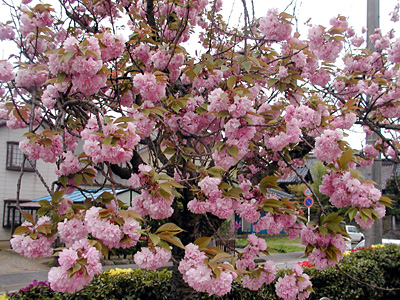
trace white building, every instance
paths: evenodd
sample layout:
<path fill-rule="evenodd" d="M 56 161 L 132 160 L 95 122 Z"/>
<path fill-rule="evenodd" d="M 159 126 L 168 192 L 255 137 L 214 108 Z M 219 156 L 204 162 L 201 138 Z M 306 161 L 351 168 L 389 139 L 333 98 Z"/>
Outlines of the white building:
<path fill-rule="evenodd" d="M 11 224 L 13 212 L 15 212 L 14 217 L 18 224 L 20 217 L 19 211 L 15 209 L 15 205 L 17 196 L 17 184 L 21 174 L 21 165 L 23 161 L 23 155 L 18 146 L 19 141 L 23 139 L 23 134 L 28 131 L 26 129 L 12 130 L 7 127 L 4 120 L 0 120 L 0 155 L 1 159 L 0 170 L 0 218 L 2 221 L 2 225 L 0 228 L 0 240 L 9 240 L 11 236 Z M 22 179 L 19 199 L 23 201 L 29 201 L 33 199 L 41 197 L 48 194 L 45 187 L 38 176 L 28 162 L 26 162 Z M 36 167 L 38 171 L 47 183 L 50 183 L 58 178 L 54 172 L 54 164 L 46 163 L 40 160 L 36 162 Z M 28 208 L 23 210 L 29 211 Z"/>

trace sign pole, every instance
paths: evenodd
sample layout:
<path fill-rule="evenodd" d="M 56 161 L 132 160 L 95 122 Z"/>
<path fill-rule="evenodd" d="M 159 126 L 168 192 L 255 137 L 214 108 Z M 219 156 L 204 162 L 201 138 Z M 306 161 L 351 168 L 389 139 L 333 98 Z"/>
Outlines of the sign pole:
<path fill-rule="evenodd" d="M 310 205 L 308 208 L 308 224 L 310 221 Z"/>

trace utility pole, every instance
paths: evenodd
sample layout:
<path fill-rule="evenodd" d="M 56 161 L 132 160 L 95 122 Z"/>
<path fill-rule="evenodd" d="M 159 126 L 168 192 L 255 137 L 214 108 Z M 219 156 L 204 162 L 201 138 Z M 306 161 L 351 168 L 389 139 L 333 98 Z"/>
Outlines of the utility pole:
<path fill-rule="evenodd" d="M 369 36 L 373 34 L 376 28 L 379 28 L 379 0 L 367 0 L 367 48 L 372 51 L 376 50 L 372 42 L 370 41 Z M 374 181 L 376 184 L 376 188 L 382 190 L 382 181 L 381 177 L 382 173 L 382 158 L 378 158 L 374 160 L 373 165 L 365 168 L 365 172 L 364 176 L 368 179 Z M 382 227 L 382 220 L 380 219 L 375 221 L 372 227 L 364 232 L 366 240 L 366 247 L 374 244 L 380 244 L 382 241 L 383 230 Z M 369 144 L 374 145 L 378 139 L 376 132 L 371 135 L 366 137 L 366 143 Z"/>

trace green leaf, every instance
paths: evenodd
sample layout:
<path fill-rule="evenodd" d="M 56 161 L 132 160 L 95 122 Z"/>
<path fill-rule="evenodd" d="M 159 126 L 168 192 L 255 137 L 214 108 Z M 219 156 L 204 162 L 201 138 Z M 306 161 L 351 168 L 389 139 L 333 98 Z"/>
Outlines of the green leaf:
<path fill-rule="evenodd" d="M 212 175 L 216 177 L 222 177 L 222 174 L 226 172 L 226 170 L 221 167 L 217 166 L 213 167 L 212 167 L 207 170 L 208 174 Z"/>
<path fill-rule="evenodd" d="M 353 150 L 351 149 L 349 149 L 344 152 L 339 160 L 339 168 L 342 170 L 347 170 L 349 163 L 352 161 L 353 157 Z"/>
<path fill-rule="evenodd" d="M 45 208 L 50 209 L 51 207 L 51 205 L 49 201 L 47 200 L 41 200 L 37 202 L 42 208 Z"/>
<path fill-rule="evenodd" d="M 319 225 L 318 229 L 320 233 L 324 236 L 328 233 L 328 229 L 326 227 L 320 226 Z"/>
<path fill-rule="evenodd" d="M 348 214 L 349 220 L 352 221 L 356 215 L 358 210 L 357 209 L 356 207 L 353 207 L 351 208 L 345 213 Z"/>
<path fill-rule="evenodd" d="M 43 216 L 46 215 L 49 210 L 48 208 L 41 207 L 37 212 L 37 213 L 39 216 Z"/>
<path fill-rule="evenodd" d="M 194 242 L 194 244 L 199 246 L 199 248 L 204 248 L 208 246 L 212 238 L 213 237 L 199 237 L 201 238 L 197 238 Z"/>
<path fill-rule="evenodd" d="M 60 182 L 65 188 L 68 182 L 68 177 L 63 175 L 64 176 L 60 176 L 59 179 Z"/>
<path fill-rule="evenodd" d="M 179 233 L 184 231 L 184 230 L 180 228 L 180 227 L 173 223 L 167 223 L 162 225 L 157 229 L 156 233 L 168 231 L 170 232 L 174 232 Z"/>
<path fill-rule="evenodd" d="M 14 235 L 19 235 L 29 233 L 29 229 L 27 227 L 23 226 L 18 226 L 15 230 L 13 234 Z"/>
<path fill-rule="evenodd" d="M 77 186 L 81 185 L 82 181 L 82 174 L 78 173 L 74 175 L 74 180 Z"/>
<path fill-rule="evenodd" d="M 228 79 L 227 81 L 227 85 L 228 89 L 232 90 L 234 85 L 235 85 L 237 77 L 235 75 L 231 75 Z"/>
<path fill-rule="evenodd" d="M 219 111 L 216 115 L 216 117 L 222 117 L 229 116 L 230 114 L 228 110 L 221 110 L 223 111 Z"/>
<path fill-rule="evenodd" d="M 61 191 L 57 191 L 53 193 L 52 198 L 52 203 L 54 204 L 58 202 L 63 196 L 65 192 L 65 190 L 59 190 Z"/>
<path fill-rule="evenodd" d="M 57 78 L 57 83 L 63 83 L 66 77 L 66 73 L 62 72 L 63 71 L 58 71 Z"/>
<path fill-rule="evenodd" d="M 235 145 L 233 145 L 227 148 L 229 154 L 234 157 L 237 158 L 238 156 L 238 147 Z"/>
<path fill-rule="evenodd" d="M 149 237 L 151 240 L 153 244 L 153 245 L 157 245 L 159 243 L 160 239 L 161 238 L 157 235 L 149 233 Z"/>
<path fill-rule="evenodd" d="M 244 69 L 248 72 L 250 71 L 251 67 L 251 62 L 247 61 L 246 61 L 241 64 Z"/>
<path fill-rule="evenodd" d="M 68 63 L 76 53 L 75 51 L 66 51 L 64 55 L 62 55 L 62 59 L 66 62 L 64 63 Z"/>
<path fill-rule="evenodd" d="M 185 246 L 184 246 L 179 238 L 175 236 L 169 237 L 171 236 L 160 235 L 160 238 L 165 241 L 182 249 L 185 249 Z"/>
<path fill-rule="evenodd" d="M 223 252 L 222 253 L 218 253 L 213 259 L 213 262 L 216 262 L 222 259 L 227 258 L 232 256 L 233 255 Z"/>
<path fill-rule="evenodd" d="M 22 214 L 25 218 L 27 220 L 34 225 L 35 225 L 35 222 L 33 216 L 31 214 L 24 212 L 22 212 Z"/>

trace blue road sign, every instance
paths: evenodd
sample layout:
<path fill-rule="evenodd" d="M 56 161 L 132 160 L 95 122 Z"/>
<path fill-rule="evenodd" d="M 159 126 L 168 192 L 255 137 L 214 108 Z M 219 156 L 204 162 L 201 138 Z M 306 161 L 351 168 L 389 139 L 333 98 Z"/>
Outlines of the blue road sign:
<path fill-rule="evenodd" d="M 304 204 L 306 207 L 310 207 L 313 206 L 314 202 L 314 200 L 312 198 L 308 197 L 304 199 Z"/>

